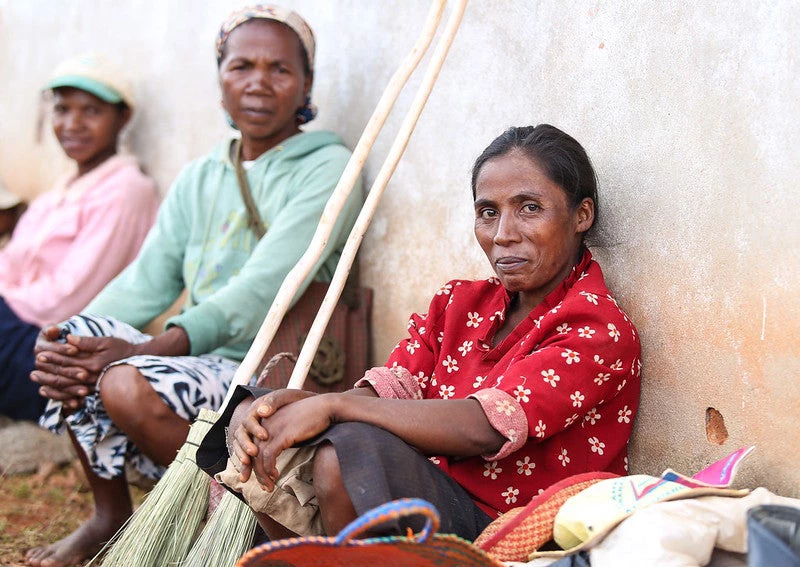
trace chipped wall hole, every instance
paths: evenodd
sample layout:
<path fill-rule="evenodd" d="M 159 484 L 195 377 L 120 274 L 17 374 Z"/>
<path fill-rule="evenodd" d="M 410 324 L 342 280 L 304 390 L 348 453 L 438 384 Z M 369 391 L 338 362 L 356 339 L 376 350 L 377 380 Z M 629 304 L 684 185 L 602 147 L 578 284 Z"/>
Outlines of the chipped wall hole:
<path fill-rule="evenodd" d="M 705 422 L 706 430 L 706 435 L 709 442 L 720 445 L 724 444 L 728 437 L 728 433 L 724 423 L 724 419 L 721 413 L 713 407 L 708 407 L 706 410 Z"/>

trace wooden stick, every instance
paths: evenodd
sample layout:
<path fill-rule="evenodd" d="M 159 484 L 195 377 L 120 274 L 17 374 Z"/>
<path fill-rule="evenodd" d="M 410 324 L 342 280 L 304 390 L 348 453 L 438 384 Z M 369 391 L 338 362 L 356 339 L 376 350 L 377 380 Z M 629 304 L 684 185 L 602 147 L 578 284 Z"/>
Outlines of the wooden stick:
<path fill-rule="evenodd" d="M 383 193 L 403 154 L 423 109 L 429 97 L 460 24 L 466 5 L 466 0 L 458 0 L 442 35 L 437 44 L 415 99 L 405 118 L 386 159 L 373 184 L 347 241 L 328 290 L 306 339 L 288 384 L 287 388 L 302 389 L 305 379 L 328 323 L 340 296 L 362 240 L 376 210 Z"/>
<path fill-rule="evenodd" d="M 278 291 L 267 315 L 245 357 L 236 372 L 219 413 L 224 412 L 237 386 L 248 383 L 268 349 L 283 318 L 300 288 L 322 255 L 336 221 L 353 188 L 373 145 L 400 93 L 430 45 L 438 27 L 447 0 L 433 0 L 423 29 L 416 43 L 389 82 L 332 194 L 327 203 L 308 249 L 294 267 L 287 275 Z"/>

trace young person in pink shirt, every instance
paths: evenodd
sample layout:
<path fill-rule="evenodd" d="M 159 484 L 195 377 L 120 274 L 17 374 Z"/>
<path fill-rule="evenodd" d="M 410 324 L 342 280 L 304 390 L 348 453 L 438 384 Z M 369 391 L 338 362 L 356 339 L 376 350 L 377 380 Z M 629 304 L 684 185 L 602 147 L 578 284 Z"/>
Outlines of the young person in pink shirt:
<path fill-rule="evenodd" d="M 33 349 L 41 326 L 62 320 L 79 311 L 134 258 L 155 218 L 158 205 L 158 194 L 153 180 L 143 174 L 135 157 L 116 153 L 120 134 L 130 119 L 135 105 L 129 83 L 101 56 L 90 54 L 61 63 L 45 88 L 53 94 L 52 119 L 54 133 L 67 156 L 75 162 L 76 171 L 58 180 L 53 189 L 34 200 L 20 219 L 9 242 L 0 252 L 0 414 L 17 419 L 38 420 L 46 402 L 29 376 L 34 367 Z"/>

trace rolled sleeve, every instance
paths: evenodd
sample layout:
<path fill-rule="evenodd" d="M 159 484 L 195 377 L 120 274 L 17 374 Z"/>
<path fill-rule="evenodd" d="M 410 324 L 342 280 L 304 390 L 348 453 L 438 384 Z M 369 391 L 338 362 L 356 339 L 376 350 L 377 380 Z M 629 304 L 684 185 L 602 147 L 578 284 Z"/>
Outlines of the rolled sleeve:
<path fill-rule="evenodd" d="M 422 391 L 417 381 L 408 370 L 402 367 L 396 366 L 391 368 L 383 367 L 376 367 L 367 371 L 364 377 L 355 384 L 354 388 L 370 385 L 381 398 L 402 399 L 423 399 Z"/>
<path fill-rule="evenodd" d="M 468 398 L 474 398 L 480 403 L 485 414 L 493 428 L 506 438 L 506 443 L 494 454 L 481 456 L 487 461 L 503 459 L 526 444 L 528 436 L 528 421 L 524 410 L 514 397 L 502 390 L 495 388 L 489 388 L 472 393 Z"/>
<path fill-rule="evenodd" d="M 225 331 L 225 313 L 211 301 L 209 301 L 198 305 L 178 315 L 169 318 L 166 323 L 166 327 L 179 326 L 183 328 L 190 340 L 190 356 L 197 356 L 210 352 L 221 343 Z"/>

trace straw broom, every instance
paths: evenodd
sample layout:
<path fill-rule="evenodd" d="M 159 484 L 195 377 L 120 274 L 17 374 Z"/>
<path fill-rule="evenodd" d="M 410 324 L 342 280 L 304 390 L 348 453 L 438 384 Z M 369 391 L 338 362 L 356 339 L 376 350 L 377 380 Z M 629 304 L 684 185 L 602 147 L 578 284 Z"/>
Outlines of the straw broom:
<path fill-rule="evenodd" d="M 431 92 L 459 26 L 466 6 L 466 0 L 459 0 L 435 49 L 422 83 L 397 135 L 386 159 L 371 187 L 364 205 L 348 238 L 328 290 L 305 341 L 287 387 L 301 390 L 322 337 L 344 287 L 358 249 L 377 208 L 383 193 L 403 154 L 418 120 Z M 233 565 L 239 557 L 251 547 L 257 521 L 249 507 L 231 493 L 226 492 L 182 566 L 186 567 L 225 566 Z"/>
<path fill-rule="evenodd" d="M 180 563 L 184 558 L 199 527 L 208 505 L 208 477 L 196 466 L 195 457 L 197 447 L 220 414 L 209 410 L 202 410 L 190 429 L 185 446 L 178 453 L 183 457 L 174 461 L 143 503 L 121 529 L 89 564 L 93 564 L 108 550 L 103 560 L 104 565 L 134 565 L 140 567 L 157 567 Z M 308 250 L 285 279 L 252 345 L 236 373 L 220 412 L 226 407 L 237 385 L 247 383 L 263 357 L 295 295 L 323 252 L 335 222 L 351 192 L 368 154 L 400 92 L 430 44 L 442 14 L 446 0 L 434 0 L 423 33 L 400 69 L 396 72 L 384 93 L 323 212 L 320 222 Z M 209 565 L 207 556 L 203 564 Z"/>

